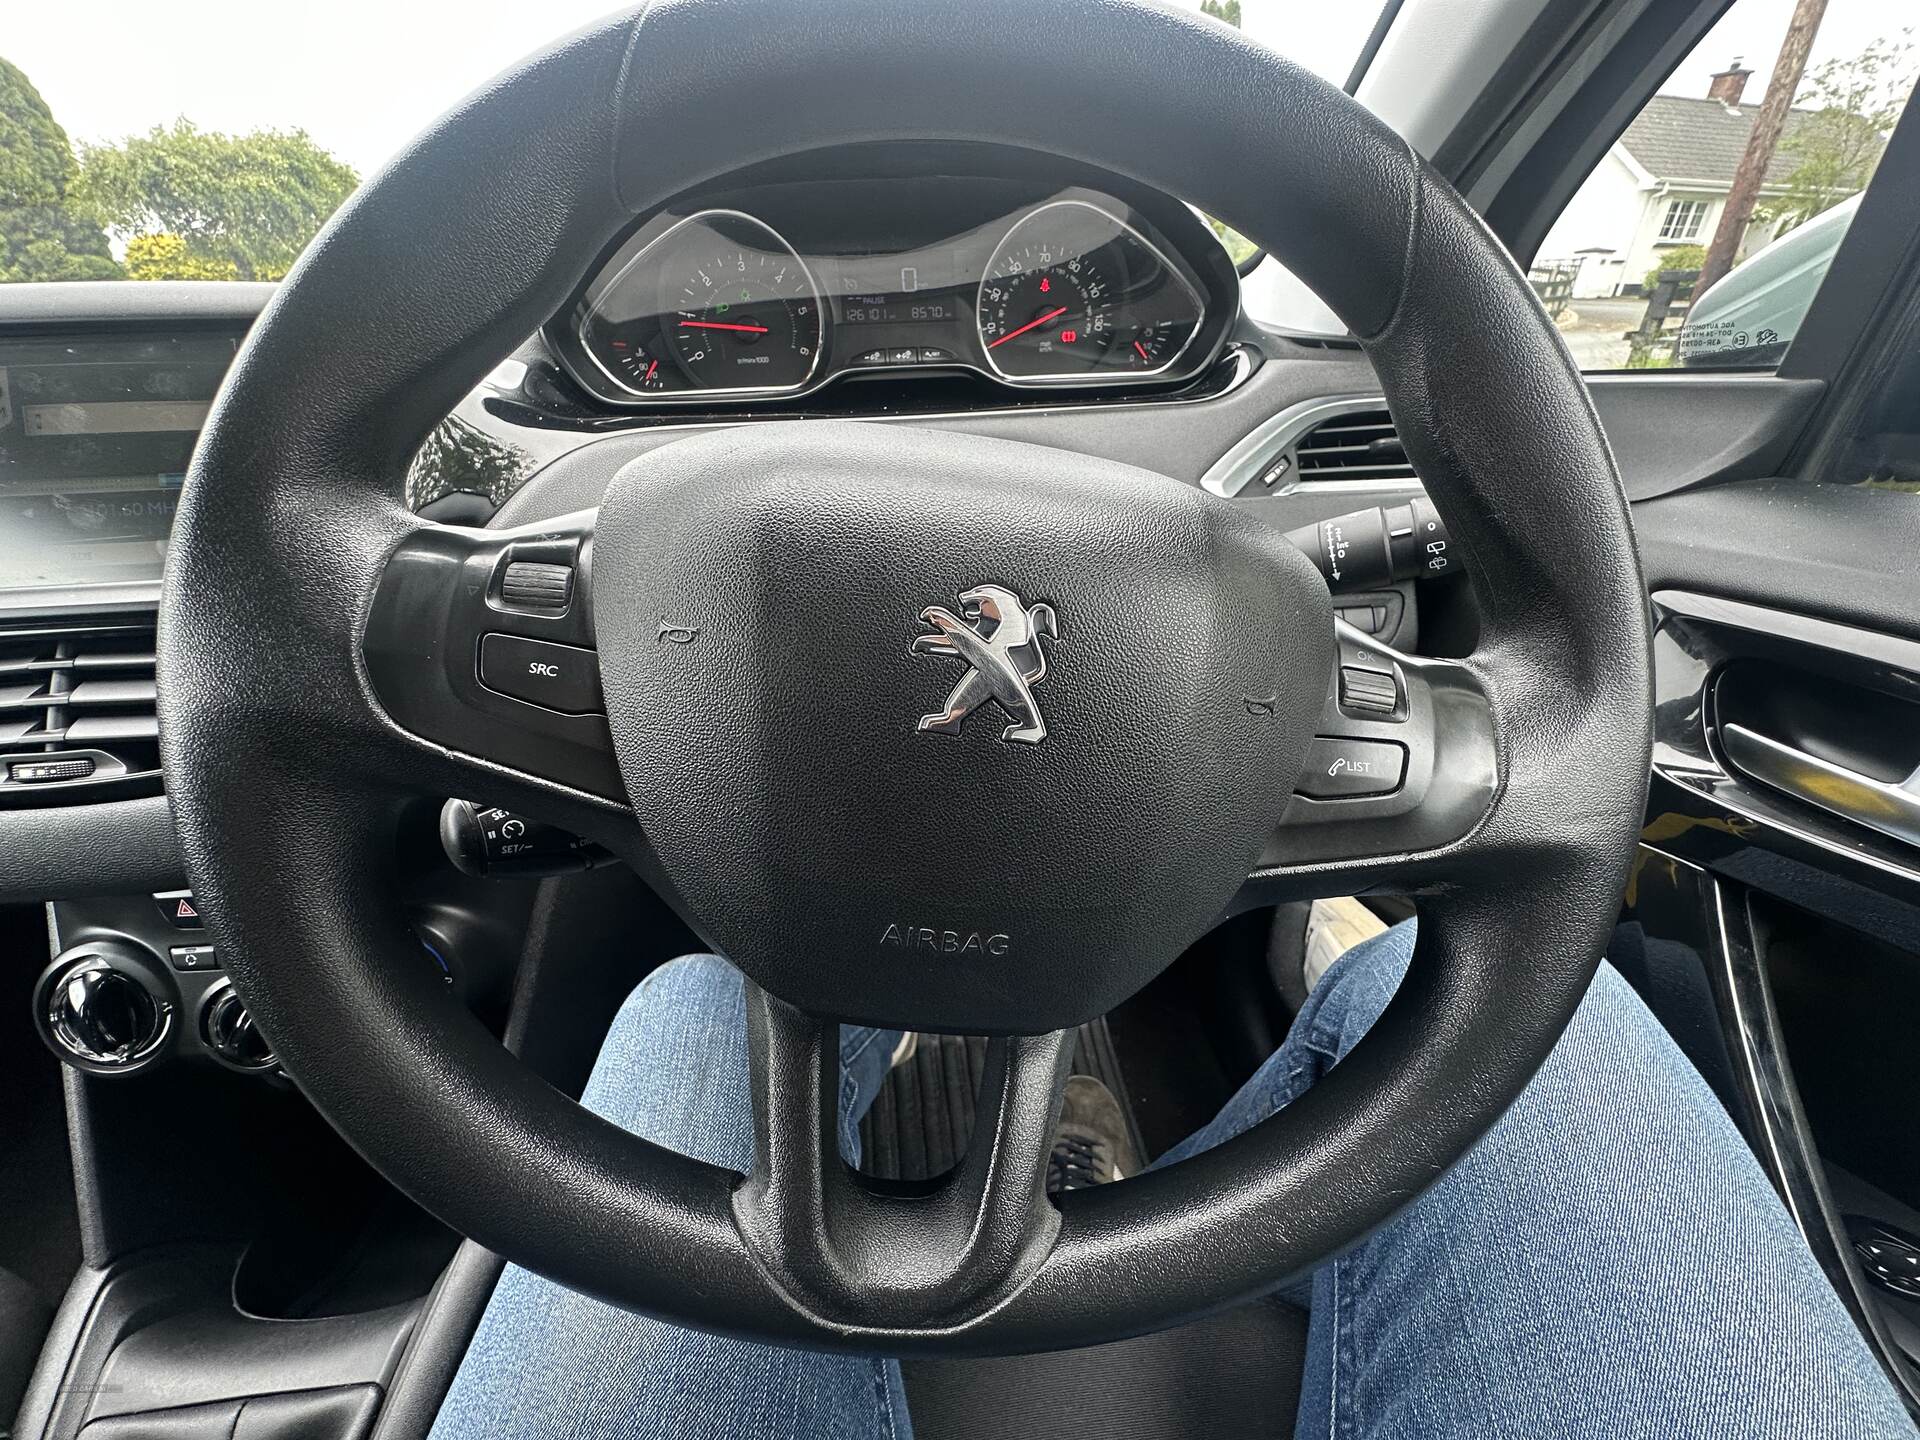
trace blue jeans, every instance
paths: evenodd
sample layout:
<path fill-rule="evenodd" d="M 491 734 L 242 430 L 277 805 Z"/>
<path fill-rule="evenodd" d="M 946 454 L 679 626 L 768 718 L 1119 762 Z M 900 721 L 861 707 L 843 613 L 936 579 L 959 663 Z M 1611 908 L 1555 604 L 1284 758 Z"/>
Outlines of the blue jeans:
<path fill-rule="evenodd" d="M 1914 1428 L 1729 1118 L 1659 1025 L 1617 973 L 1605 967 L 1539 1077 L 1477 1147 L 1399 1218 L 1301 1283 L 1310 1331 L 1296 1436 L 1347 1440 L 1428 1437 L 1843 1437 L 1914 1436 Z M 616 1309 L 511 1266 L 504 1273 L 432 1431 L 433 1440 L 596 1440 L 600 1437 L 891 1437 L 911 1435 L 898 1364 L 885 1359 L 813 1354 L 706 1335 Z M 715 1163 L 748 1169 L 752 1150 L 741 977 L 721 960 L 697 956 L 673 962 L 638 986 L 614 1025 L 583 1100 L 629 1129 Z M 1353 1046 L 1385 1006 L 1410 959 L 1414 931 L 1406 924 L 1348 953 L 1316 986 L 1282 1046 L 1209 1125 L 1157 1162 L 1173 1163 L 1253 1125 L 1296 1098 Z M 896 1034 L 843 1029 L 842 1147 L 857 1155 L 857 1122 L 885 1077 Z"/>

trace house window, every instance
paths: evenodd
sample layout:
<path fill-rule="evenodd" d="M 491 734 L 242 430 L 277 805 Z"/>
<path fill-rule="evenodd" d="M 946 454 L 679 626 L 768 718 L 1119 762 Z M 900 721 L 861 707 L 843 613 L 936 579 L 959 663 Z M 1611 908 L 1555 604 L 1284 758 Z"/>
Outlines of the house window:
<path fill-rule="evenodd" d="M 1669 203 L 1659 233 L 1659 240 L 1679 242 L 1694 241 L 1699 238 L 1709 205 L 1707 200 L 1674 200 Z"/>

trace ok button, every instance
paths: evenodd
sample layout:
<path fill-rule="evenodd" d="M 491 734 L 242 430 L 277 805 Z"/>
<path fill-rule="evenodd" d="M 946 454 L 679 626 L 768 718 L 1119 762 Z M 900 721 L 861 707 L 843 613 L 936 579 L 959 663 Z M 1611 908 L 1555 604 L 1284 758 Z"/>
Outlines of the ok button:
<path fill-rule="evenodd" d="M 596 650 L 491 632 L 480 639 L 478 676 L 484 686 L 504 695 L 562 713 L 579 714 L 601 711 L 603 707 Z"/>

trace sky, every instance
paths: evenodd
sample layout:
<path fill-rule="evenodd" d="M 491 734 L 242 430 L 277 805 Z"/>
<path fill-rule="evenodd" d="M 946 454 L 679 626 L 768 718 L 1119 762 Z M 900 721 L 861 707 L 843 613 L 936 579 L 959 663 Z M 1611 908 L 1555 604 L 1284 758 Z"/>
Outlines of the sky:
<path fill-rule="evenodd" d="M 183 0 L 164 6 L 148 0 L 94 0 L 40 6 L 0 0 L 7 12 L 0 29 L 0 55 L 25 70 L 75 142 L 114 139 L 186 116 L 203 129 L 299 128 L 365 175 L 378 167 L 439 113 L 516 59 L 618 7 L 607 0 L 405 0 Z M 1309 67 L 1342 83 L 1378 11 L 1366 1 L 1306 5 L 1294 0 L 1243 0 L 1245 29 Z"/>
<path fill-rule="evenodd" d="M 392 0 L 185 0 L 163 6 L 144 0 L 28 5 L 12 0 L 0 33 L 0 54 L 26 71 L 75 141 L 112 140 L 187 116 L 205 130 L 300 129 L 364 174 L 373 171 L 442 110 L 519 57 L 612 8 L 600 0 Z M 1344 81 L 1378 11 L 1370 0 L 1242 0 L 1247 32 L 1338 83 Z M 1709 74 L 1739 54 L 1756 70 L 1747 97 L 1760 99 L 1794 0 L 1741 0 L 1664 88 L 1672 93 L 1704 94 Z M 1916 15 L 1912 0 L 1832 0 L 1813 58 L 1852 53 Z"/>
<path fill-rule="evenodd" d="M 1736 56 L 1755 72 L 1747 84 L 1746 99 L 1756 104 L 1763 99 L 1773 66 L 1795 6 L 1795 0 L 1739 0 L 1660 89 L 1666 94 L 1705 96 L 1712 72 L 1726 68 Z M 1830 0 L 1809 60 L 1809 73 L 1825 59 L 1856 55 L 1876 39 L 1897 37 L 1904 28 L 1920 26 L 1920 8 L 1911 0 Z"/>

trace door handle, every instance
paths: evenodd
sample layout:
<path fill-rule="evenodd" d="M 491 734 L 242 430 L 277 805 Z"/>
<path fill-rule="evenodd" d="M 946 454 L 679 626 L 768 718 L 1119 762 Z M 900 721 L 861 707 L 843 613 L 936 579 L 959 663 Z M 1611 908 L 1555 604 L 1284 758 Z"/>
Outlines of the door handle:
<path fill-rule="evenodd" d="M 1719 734 L 1724 751 L 1738 770 L 1821 809 L 1910 844 L 1920 845 L 1920 769 L 1901 784 L 1892 784 L 1829 761 L 1736 724 L 1722 724 Z"/>

